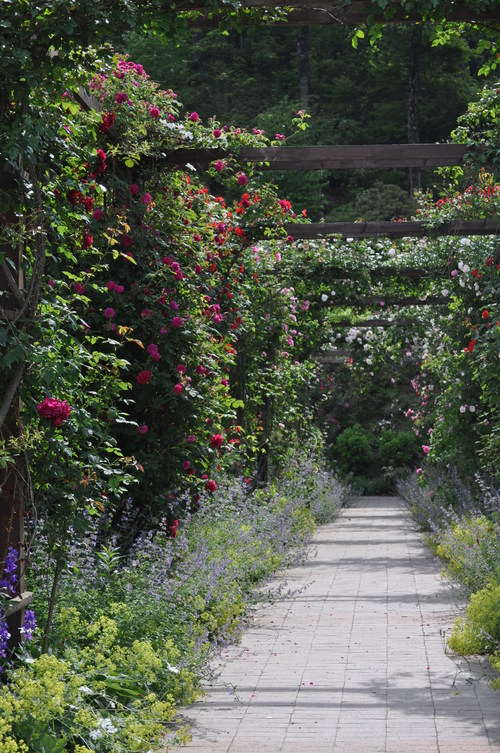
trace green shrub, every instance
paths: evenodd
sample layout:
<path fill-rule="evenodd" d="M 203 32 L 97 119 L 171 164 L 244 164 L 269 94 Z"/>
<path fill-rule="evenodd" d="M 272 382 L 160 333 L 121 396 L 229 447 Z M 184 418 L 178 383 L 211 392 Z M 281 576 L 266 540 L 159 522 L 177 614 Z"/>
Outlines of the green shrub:
<path fill-rule="evenodd" d="M 417 446 L 415 435 L 409 431 L 396 432 L 388 430 L 381 433 L 378 443 L 378 452 L 383 464 L 392 467 L 409 465 L 416 456 Z"/>
<path fill-rule="evenodd" d="M 500 645 L 500 584 L 490 584 L 485 588 L 472 595 L 470 602 L 466 609 L 466 619 L 459 618 L 455 623 L 449 641 L 449 645 L 454 651 L 463 655 L 496 651 Z"/>
<path fill-rule="evenodd" d="M 335 452 L 338 462 L 340 470 L 345 473 L 354 472 L 354 473 L 364 471 L 373 458 L 372 441 L 371 435 L 360 424 L 357 424 L 344 430 L 337 438 L 335 444 Z"/>
<path fill-rule="evenodd" d="M 498 526 L 485 516 L 471 518 L 465 517 L 445 529 L 437 535 L 437 554 L 446 561 L 448 574 L 455 578 L 471 592 L 475 592 L 484 587 L 489 582 L 497 582 L 500 578 L 500 538 Z"/>
<path fill-rule="evenodd" d="M 381 182 L 377 182 L 373 187 L 360 191 L 356 198 L 354 206 L 357 218 L 361 218 L 366 221 L 389 220 L 396 218 L 405 217 L 412 214 L 414 207 L 408 196 L 408 193 L 396 184 L 385 184 Z"/>

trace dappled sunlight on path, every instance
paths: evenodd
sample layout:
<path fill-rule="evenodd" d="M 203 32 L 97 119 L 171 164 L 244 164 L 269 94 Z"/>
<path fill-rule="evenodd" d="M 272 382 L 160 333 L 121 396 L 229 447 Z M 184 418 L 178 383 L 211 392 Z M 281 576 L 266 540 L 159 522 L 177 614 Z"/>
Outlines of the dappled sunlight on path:
<path fill-rule="evenodd" d="M 192 726 L 193 741 L 182 748 L 187 753 L 400 753 L 500 753 L 500 695 L 488 688 L 489 666 L 487 660 L 460 663 L 445 654 L 445 637 L 460 609 L 456 590 L 441 578 L 438 565 L 425 546 L 401 500 L 394 497 L 360 497 L 334 523 L 321 527 L 314 538 L 315 557 L 305 564 L 286 571 L 286 581 L 292 595 L 258 608 L 240 644 L 226 651 L 215 686 L 209 687 L 207 696 L 182 713 Z"/>

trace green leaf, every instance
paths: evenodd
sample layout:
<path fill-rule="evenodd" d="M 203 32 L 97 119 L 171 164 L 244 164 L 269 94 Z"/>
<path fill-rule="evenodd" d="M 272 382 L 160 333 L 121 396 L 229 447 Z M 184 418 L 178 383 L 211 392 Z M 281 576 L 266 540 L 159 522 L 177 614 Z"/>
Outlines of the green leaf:
<path fill-rule="evenodd" d="M 126 685 L 125 678 L 106 678 L 106 689 L 117 697 L 133 699 L 144 696 L 142 689 L 132 685 L 130 682 Z"/>
<path fill-rule="evenodd" d="M 45 732 L 42 736 L 31 742 L 32 749 L 33 753 L 61 753 L 65 750 L 67 742 L 66 738 L 54 738 Z"/>

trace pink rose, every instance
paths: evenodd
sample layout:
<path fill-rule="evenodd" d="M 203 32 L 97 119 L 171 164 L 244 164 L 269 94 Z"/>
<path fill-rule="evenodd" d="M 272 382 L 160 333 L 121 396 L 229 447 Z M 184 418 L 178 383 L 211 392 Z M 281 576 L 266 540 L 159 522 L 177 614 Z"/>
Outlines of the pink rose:
<path fill-rule="evenodd" d="M 43 402 L 37 405 L 37 410 L 40 417 L 51 420 L 52 426 L 56 427 L 61 425 L 70 415 L 71 409 L 67 401 L 61 401 L 55 398 L 46 397 Z"/>
<path fill-rule="evenodd" d="M 155 343 L 152 343 L 148 346 L 147 351 L 148 353 L 154 361 L 159 361 L 160 359 L 160 354 L 158 348 L 158 347 Z"/>

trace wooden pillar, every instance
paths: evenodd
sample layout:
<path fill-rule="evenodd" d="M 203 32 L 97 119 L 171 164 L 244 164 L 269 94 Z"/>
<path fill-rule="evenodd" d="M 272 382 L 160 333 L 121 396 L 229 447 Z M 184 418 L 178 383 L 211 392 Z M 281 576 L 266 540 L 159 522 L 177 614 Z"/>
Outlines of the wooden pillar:
<path fill-rule="evenodd" d="M 25 604 L 24 591 L 25 538 L 24 531 L 25 498 L 24 469 L 19 456 L 15 456 L 0 469 L 0 574 L 3 570 L 6 558 L 10 547 L 15 549 L 18 555 L 14 598 L 6 607 L 8 627 L 11 636 L 9 647 L 13 648 L 21 642 L 22 636 L 19 629 L 23 625 Z M 23 283 L 22 272 L 22 246 L 20 242 L 10 245 L 5 242 L 0 247 L 0 255 L 5 258 L 0 267 L 0 330 L 8 331 L 10 325 L 16 317 L 24 301 L 22 294 Z M 6 443 L 8 452 L 9 440 L 20 438 L 21 434 L 19 393 L 17 388 L 25 365 L 19 362 L 6 372 L 0 373 L 0 439 Z M 2 171 L 0 175 L 0 194 L 5 200 L 5 209 L 1 217 L 3 226 L 13 228 L 20 222 L 16 211 L 19 193 L 19 188 L 15 175 L 10 171 Z M 5 348 L 0 337 L 0 352 Z"/>

